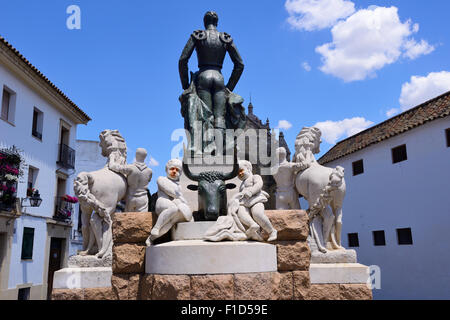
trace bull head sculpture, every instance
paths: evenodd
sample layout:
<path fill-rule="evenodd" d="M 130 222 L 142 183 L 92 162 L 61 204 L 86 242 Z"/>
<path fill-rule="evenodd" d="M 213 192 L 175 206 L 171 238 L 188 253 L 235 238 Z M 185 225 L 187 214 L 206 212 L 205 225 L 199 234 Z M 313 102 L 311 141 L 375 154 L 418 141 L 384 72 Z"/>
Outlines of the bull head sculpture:
<path fill-rule="evenodd" d="M 208 171 L 195 174 L 190 171 L 186 161 L 186 156 L 187 152 L 185 148 L 183 163 L 183 171 L 187 177 L 191 180 L 198 182 L 198 185 L 189 185 L 187 189 L 194 191 L 198 191 L 198 209 L 200 213 L 201 220 L 210 221 L 216 221 L 218 217 L 227 215 L 227 189 L 233 189 L 237 186 L 233 183 L 225 184 L 226 180 L 230 180 L 237 176 L 239 171 L 239 165 L 237 159 L 237 151 L 235 146 L 234 154 L 233 169 L 230 173 L 224 173 L 216 171 Z"/>

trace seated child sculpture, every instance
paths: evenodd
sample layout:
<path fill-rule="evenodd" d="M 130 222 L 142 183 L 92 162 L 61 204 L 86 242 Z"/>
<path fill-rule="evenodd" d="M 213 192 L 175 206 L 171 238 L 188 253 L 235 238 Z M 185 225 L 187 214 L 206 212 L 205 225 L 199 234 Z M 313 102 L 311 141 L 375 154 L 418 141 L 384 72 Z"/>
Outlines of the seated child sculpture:
<path fill-rule="evenodd" d="M 269 235 L 268 241 L 273 241 L 277 239 L 277 232 L 272 225 L 265 213 L 264 202 L 266 202 L 269 196 L 266 192 L 262 190 L 263 186 L 263 181 L 261 176 L 252 174 L 252 164 L 248 161 L 242 159 L 239 163 L 239 172 L 238 177 L 242 182 L 238 193 L 234 197 L 231 201 L 239 201 L 239 206 L 237 210 L 237 215 L 242 224 L 248 228 L 246 232 L 248 238 L 259 241 L 264 241 L 259 234 L 260 228 L 266 231 Z"/>
<path fill-rule="evenodd" d="M 183 197 L 179 183 L 179 180 L 182 173 L 182 162 L 178 159 L 172 159 L 167 162 L 166 167 L 166 177 L 160 177 L 157 179 L 158 193 L 158 198 L 155 207 L 155 212 L 158 216 L 157 222 L 152 229 L 151 233 L 146 242 L 147 246 L 150 246 L 153 242 L 156 239 L 167 233 L 176 223 L 193 221 L 192 211 L 191 211 L 185 198 Z"/>

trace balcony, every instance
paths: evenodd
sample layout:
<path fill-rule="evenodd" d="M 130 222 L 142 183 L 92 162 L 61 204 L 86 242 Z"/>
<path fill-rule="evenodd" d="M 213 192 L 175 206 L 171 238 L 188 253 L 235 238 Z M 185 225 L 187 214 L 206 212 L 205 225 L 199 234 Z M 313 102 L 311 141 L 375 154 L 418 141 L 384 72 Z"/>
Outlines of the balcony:
<path fill-rule="evenodd" d="M 74 169 L 75 165 L 75 150 L 64 144 L 60 144 L 59 151 L 59 157 L 57 163 L 58 164 L 65 168 L 70 169 Z"/>
<path fill-rule="evenodd" d="M 68 200 L 64 197 L 57 197 L 55 201 L 55 213 L 53 217 L 54 220 L 70 223 L 72 221 L 73 209 L 73 203 L 66 201 Z"/>

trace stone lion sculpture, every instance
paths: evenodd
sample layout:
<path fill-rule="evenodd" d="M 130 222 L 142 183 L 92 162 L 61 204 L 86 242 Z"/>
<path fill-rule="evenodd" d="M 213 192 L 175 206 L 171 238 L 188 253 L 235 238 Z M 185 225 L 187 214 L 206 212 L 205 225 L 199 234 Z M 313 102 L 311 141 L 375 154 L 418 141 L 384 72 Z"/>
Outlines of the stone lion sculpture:
<path fill-rule="evenodd" d="M 316 243 L 319 251 L 325 253 L 329 250 L 344 249 L 341 245 L 342 215 L 342 207 L 346 189 L 344 177 L 344 169 L 339 166 L 335 169 L 324 167 L 317 162 L 314 155 L 320 152 L 321 134 L 320 128 L 312 127 L 306 127 L 301 130 L 296 139 L 294 161 L 300 164 L 299 171 L 295 179 L 295 185 L 297 190 L 308 202 L 309 207 L 308 211 L 309 215 L 311 237 Z"/>
<path fill-rule="evenodd" d="M 111 216 L 115 211 L 117 203 L 125 198 L 127 187 L 127 180 L 123 175 L 113 171 L 108 168 L 109 164 L 126 165 L 127 149 L 125 141 L 118 130 L 105 130 L 99 136 L 100 140 L 101 154 L 108 159 L 105 167 L 99 170 L 91 172 L 81 172 L 74 182 L 74 191 L 79 200 L 81 211 L 83 243 L 83 251 L 79 251 L 79 255 L 95 255 L 98 259 L 111 254 L 112 246 L 112 221 Z"/>

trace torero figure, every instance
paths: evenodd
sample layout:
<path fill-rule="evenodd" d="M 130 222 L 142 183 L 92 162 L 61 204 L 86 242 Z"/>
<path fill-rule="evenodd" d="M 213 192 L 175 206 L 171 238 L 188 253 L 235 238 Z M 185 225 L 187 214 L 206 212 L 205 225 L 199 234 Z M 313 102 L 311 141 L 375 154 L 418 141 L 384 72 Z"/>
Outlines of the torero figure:
<path fill-rule="evenodd" d="M 158 216 L 157 222 L 152 229 L 151 233 L 146 242 L 147 246 L 150 246 L 153 242 L 156 239 L 167 233 L 176 223 L 193 221 L 192 212 L 181 192 L 179 181 L 182 171 L 182 162 L 178 159 L 172 159 L 167 162 L 166 167 L 166 177 L 160 177 L 157 179 L 158 193 L 158 198 L 155 207 L 155 212 Z"/>
<path fill-rule="evenodd" d="M 179 71 L 182 87 L 184 91 L 180 99 L 182 107 L 181 112 L 185 120 L 185 128 L 189 131 L 192 140 L 189 147 L 191 151 L 202 152 L 192 145 L 193 137 L 200 134 L 201 138 L 211 139 L 207 134 L 213 129 L 217 129 L 224 135 L 226 129 L 242 129 L 246 123 L 245 110 L 242 106 L 243 101 L 242 97 L 232 93 L 244 70 L 244 65 L 241 57 L 230 35 L 217 30 L 218 17 L 215 12 L 210 11 L 205 14 L 204 19 L 205 30 L 198 30 L 193 32 L 183 50 L 179 62 Z M 229 80 L 226 86 L 221 71 L 227 51 L 233 63 L 234 67 Z M 190 83 L 189 77 L 188 62 L 195 49 L 197 53 L 199 71 L 192 75 Z"/>
<path fill-rule="evenodd" d="M 141 147 L 136 150 L 136 160 L 133 164 L 121 165 L 116 162 L 111 161 L 107 164 L 111 170 L 124 175 L 127 179 L 127 186 L 126 203 L 125 212 L 144 212 L 148 211 L 148 202 L 147 187 L 152 177 L 152 171 L 144 162 L 147 155 L 147 151 Z"/>
<path fill-rule="evenodd" d="M 283 147 L 275 149 L 279 158 L 279 164 L 277 172 L 273 175 L 274 181 L 275 179 L 277 185 L 276 194 L 276 209 L 279 210 L 300 209 L 299 195 L 295 187 L 295 178 L 298 171 L 302 168 L 302 164 L 290 162 L 286 160 L 286 149 Z"/>
<path fill-rule="evenodd" d="M 263 186 L 263 181 L 261 176 L 252 174 L 252 166 L 250 162 L 242 159 L 239 163 L 239 172 L 238 177 L 242 182 L 238 193 L 233 198 L 231 203 L 239 201 L 239 205 L 237 209 L 237 215 L 241 223 L 248 228 L 246 232 L 248 238 L 260 241 L 264 241 L 259 234 L 260 228 L 261 228 L 269 234 L 268 241 L 273 241 L 277 239 L 277 232 L 272 225 L 265 213 L 264 203 L 267 202 L 269 196 L 266 192 L 262 190 Z"/>

